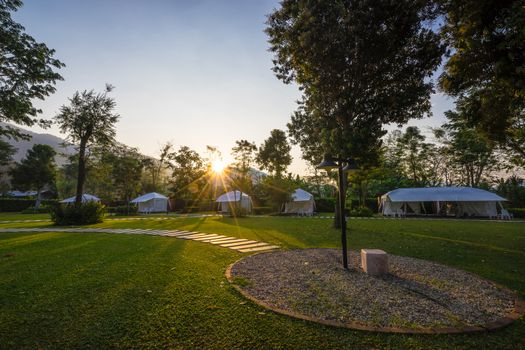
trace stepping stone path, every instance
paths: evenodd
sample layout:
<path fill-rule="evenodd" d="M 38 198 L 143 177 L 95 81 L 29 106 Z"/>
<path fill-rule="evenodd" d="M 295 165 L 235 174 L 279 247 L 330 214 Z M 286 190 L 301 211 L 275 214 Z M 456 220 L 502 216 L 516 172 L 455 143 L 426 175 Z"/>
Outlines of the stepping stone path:
<path fill-rule="evenodd" d="M 215 234 L 209 234 L 191 231 L 175 230 L 162 230 L 140 229 L 117 229 L 95 228 L 52 228 L 14 228 L 0 229 L 0 233 L 15 232 L 72 232 L 101 233 L 124 234 L 143 234 L 163 236 L 195 241 L 203 243 L 208 243 L 237 251 L 242 253 L 267 251 L 279 248 L 278 246 L 263 242 L 244 239 L 236 237 L 231 237 Z"/>

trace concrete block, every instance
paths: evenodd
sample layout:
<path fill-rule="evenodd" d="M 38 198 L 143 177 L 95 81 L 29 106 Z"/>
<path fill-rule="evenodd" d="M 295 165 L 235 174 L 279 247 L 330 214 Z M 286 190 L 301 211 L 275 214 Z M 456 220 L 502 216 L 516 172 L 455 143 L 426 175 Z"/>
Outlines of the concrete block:
<path fill-rule="evenodd" d="M 361 265 L 364 272 L 371 275 L 382 275 L 388 273 L 388 257 L 387 253 L 382 250 L 376 249 L 361 249 Z"/>

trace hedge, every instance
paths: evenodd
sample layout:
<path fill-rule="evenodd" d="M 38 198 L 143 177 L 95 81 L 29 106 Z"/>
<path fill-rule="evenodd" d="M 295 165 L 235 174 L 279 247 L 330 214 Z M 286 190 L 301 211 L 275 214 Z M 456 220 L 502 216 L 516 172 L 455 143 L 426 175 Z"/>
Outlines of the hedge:
<path fill-rule="evenodd" d="M 253 214 L 256 215 L 265 215 L 270 214 L 274 211 L 272 207 L 269 207 L 265 206 L 263 207 L 253 207 Z"/>
<path fill-rule="evenodd" d="M 513 217 L 516 218 L 525 218 L 525 208 L 509 208 L 508 211 L 513 214 Z"/>
<path fill-rule="evenodd" d="M 0 198 L 0 212 L 21 212 L 29 208 L 34 206 L 35 202 L 35 199 L 24 199 L 4 198 Z M 52 206 L 57 204 L 59 202 L 56 200 L 42 200 L 40 205 L 47 206 Z"/>
<path fill-rule="evenodd" d="M 103 222 L 105 211 L 105 206 L 98 202 L 91 201 L 83 203 L 79 206 L 73 205 L 56 205 L 51 212 L 51 218 L 55 225 L 63 226 L 68 225 L 83 225 L 99 223 Z"/>

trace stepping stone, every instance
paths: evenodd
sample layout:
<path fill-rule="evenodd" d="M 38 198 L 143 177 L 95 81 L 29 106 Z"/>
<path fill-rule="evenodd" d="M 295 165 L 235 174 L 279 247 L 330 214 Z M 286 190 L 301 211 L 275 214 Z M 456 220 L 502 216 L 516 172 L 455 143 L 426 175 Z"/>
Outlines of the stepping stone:
<path fill-rule="evenodd" d="M 177 236 L 191 234 L 187 231 L 164 231 L 166 232 L 162 235 L 164 236 L 175 237 Z"/>
<path fill-rule="evenodd" d="M 230 248 L 231 247 L 242 245 L 247 245 L 249 243 L 259 243 L 256 241 L 252 241 L 246 240 L 243 242 L 231 243 L 223 244 L 219 244 L 219 246 L 224 247 Z M 232 249 L 234 249 L 233 247 Z"/>
<path fill-rule="evenodd" d="M 218 242 L 212 241 L 210 241 L 210 243 L 216 245 L 220 245 L 234 243 L 244 243 L 248 241 L 244 239 L 231 239 L 229 240 L 223 240 Z"/>
<path fill-rule="evenodd" d="M 189 234 L 191 235 L 179 236 L 177 238 L 189 240 L 193 240 L 195 238 L 203 238 L 208 235 L 204 234 Z"/>
<path fill-rule="evenodd" d="M 261 242 L 257 243 L 249 244 L 239 246 L 235 246 L 230 249 L 238 250 L 242 249 L 253 248 L 262 246 L 266 246 L 270 245 L 268 243 Z"/>
<path fill-rule="evenodd" d="M 211 241 L 211 243 L 215 244 L 226 243 L 229 241 L 232 241 L 228 243 L 233 243 L 233 241 L 243 241 L 246 239 L 242 239 L 235 237 L 224 237 L 226 238 L 222 238 Z"/>
<path fill-rule="evenodd" d="M 222 236 L 215 234 L 210 234 L 204 237 L 192 239 L 196 241 L 205 242 L 211 240 L 216 239 L 224 236 Z"/>
<path fill-rule="evenodd" d="M 273 246 L 270 245 L 266 246 L 252 248 L 248 248 L 239 250 L 239 252 L 243 253 L 250 252 L 264 251 L 267 250 L 277 249 L 280 247 L 276 246 Z"/>

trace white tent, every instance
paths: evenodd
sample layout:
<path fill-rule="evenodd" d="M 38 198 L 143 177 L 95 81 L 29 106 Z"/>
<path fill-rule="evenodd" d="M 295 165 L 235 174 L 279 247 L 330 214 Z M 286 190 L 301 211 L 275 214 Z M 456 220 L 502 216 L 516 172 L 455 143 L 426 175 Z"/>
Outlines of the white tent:
<path fill-rule="evenodd" d="M 216 199 L 216 203 L 220 203 L 221 207 L 221 212 L 225 213 L 230 212 L 232 208 L 240 203 L 241 208 L 243 208 L 250 213 L 252 209 L 252 202 L 251 197 L 247 194 L 243 192 L 241 197 L 241 192 L 236 190 L 237 191 L 231 191 L 223 194 Z"/>
<path fill-rule="evenodd" d="M 100 202 L 100 198 L 97 197 L 93 195 L 87 194 L 83 194 L 82 197 L 82 203 L 85 203 L 90 201 L 99 202 Z M 66 203 L 71 204 L 69 203 L 74 203 L 76 198 L 75 196 L 68 198 L 61 201 L 59 202 L 62 203 Z"/>
<path fill-rule="evenodd" d="M 138 205 L 138 212 L 143 213 L 164 212 L 168 212 L 169 198 L 156 192 L 152 192 L 138 197 L 130 202 Z"/>
<path fill-rule="evenodd" d="M 306 191 L 300 189 L 296 189 L 292 195 L 290 202 L 285 203 L 284 208 L 284 213 L 289 213 L 301 215 L 313 215 L 315 209 L 315 205 L 314 196 Z"/>
<path fill-rule="evenodd" d="M 389 216 L 403 216 L 408 213 L 419 214 L 442 215 L 454 215 L 458 217 L 469 216 L 476 216 L 497 217 L 498 213 L 497 204 L 501 204 L 505 199 L 491 192 L 476 188 L 464 187 L 430 187 L 428 188 L 402 188 L 391 191 L 382 196 L 380 208 L 383 214 Z M 432 203 L 431 206 L 424 204 L 429 202 Z"/>

